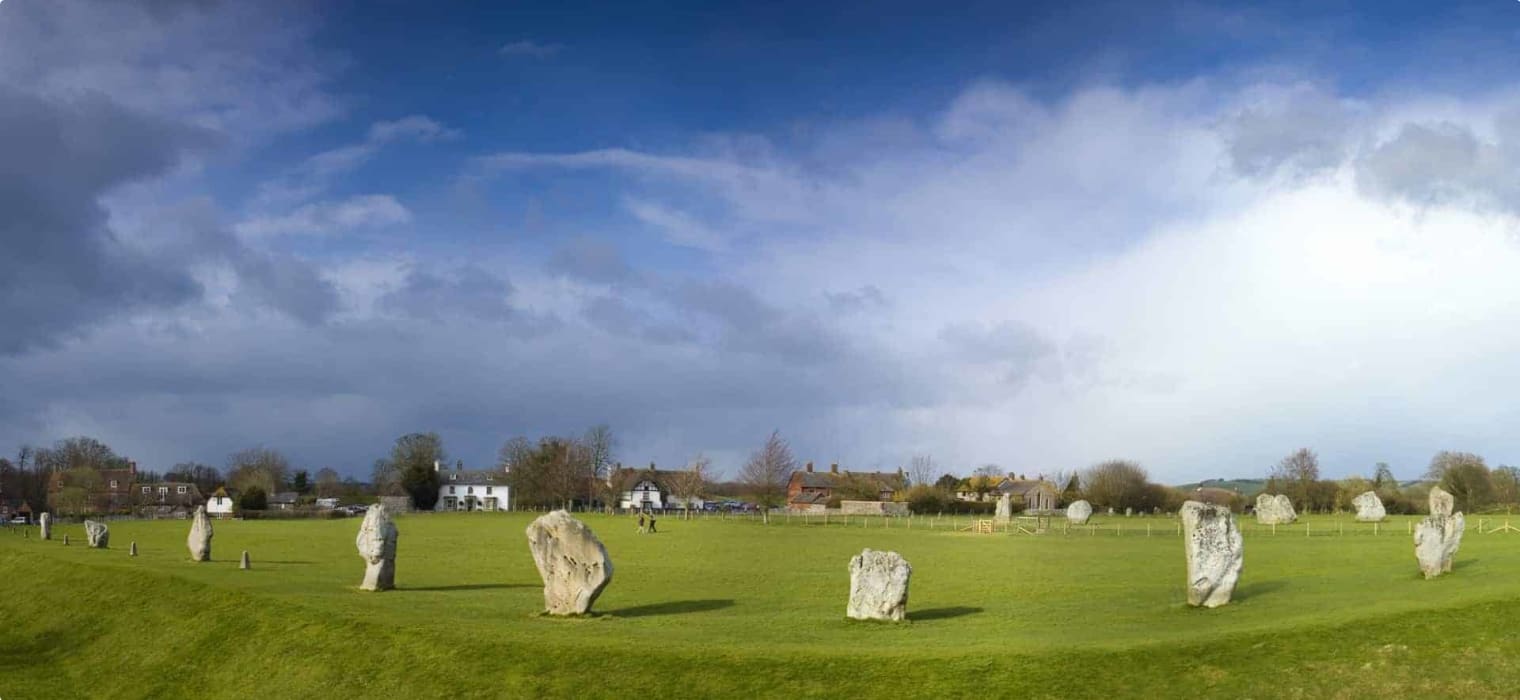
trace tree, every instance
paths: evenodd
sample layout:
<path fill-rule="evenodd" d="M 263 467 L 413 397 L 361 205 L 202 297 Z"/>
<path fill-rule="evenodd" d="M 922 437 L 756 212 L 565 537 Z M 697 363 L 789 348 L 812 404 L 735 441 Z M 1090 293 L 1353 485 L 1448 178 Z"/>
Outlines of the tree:
<path fill-rule="evenodd" d="M 165 481 L 173 481 L 193 483 L 204 494 L 214 493 L 215 489 L 224 483 L 221 472 L 217 468 L 196 462 L 183 462 L 175 465 L 164 475 Z"/>
<path fill-rule="evenodd" d="M 1512 506 L 1520 503 L 1520 468 L 1512 466 L 1500 466 L 1493 469 L 1491 475 L 1494 503 Z"/>
<path fill-rule="evenodd" d="M 260 486 L 253 486 L 244 491 L 239 499 L 238 505 L 241 510 L 248 510 L 261 511 L 267 509 L 267 494 Z"/>
<path fill-rule="evenodd" d="M 278 451 L 263 447 L 253 447 L 235 452 L 227 458 L 227 481 L 237 489 L 245 492 L 254 487 L 261 489 L 266 495 L 277 492 L 285 484 L 286 476 L 290 469 L 288 460 Z"/>
<path fill-rule="evenodd" d="M 1427 472 L 1427 478 L 1437 481 L 1441 488 L 1452 494 L 1458 510 L 1472 511 L 1482 508 L 1493 502 L 1494 490 L 1489 470 L 1482 457 L 1472 453 L 1441 451 L 1433 457 Z"/>
<path fill-rule="evenodd" d="M 1000 478 L 1004 476 L 1002 468 L 998 465 L 989 463 L 977 468 L 972 475 L 977 476 L 981 476 L 991 478 Z"/>
<path fill-rule="evenodd" d="M 519 503 L 530 506 L 548 506 L 571 507 L 576 500 L 587 499 L 598 480 L 594 473 L 591 451 L 582 441 L 574 438 L 544 437 L 535 445 L 519 436 L 507 442 L 499 451 L 499 463 L 507 473 L 507 478 Z"/>
<path fill-rule="evenodd" d="M 683 510 L 683 518 L 690 519 L 690 506 L 692 501 L 703 496 L 706 491 L 711 463 L 710 459 L 699 453 L 687 468 L 672 476 L 670 486 L 674 497 L 682 502 Z"/>
<path fill-rule="evenodd" d="M 1146 470 L 1136 462 L 1125 460 L 1108 460 L 1089 468 L 1082 480 L 1085 484 L 1084 495 L 1096 507 L 1110 507 L 1120 511 L 1126 508 L 1144 509 L 1163 505 L 1160 493 L 1151 487 Z"/>
<path fill-rule="evenodd" d="M 933 483 L 939 471 L 934 463 L 932 456 L 927 454 L 912 456 L 908 473 L 911 485 L 927 485 Z"/>
<path fill-rule="evenodd" d="M 1277 490 L 1286 495 L 1301 509 L 1308 509 L 1311 500 L 1312 484 L 1319 480 L 1320 471 L 1317 456 L 1313 451 L 1307 448 L 1300 448 L 1283 459 L 1269 471 L 1269 490 Z"/>
<path fill-rule="evenodd" d="M 45 471 L 67 471 L 77 469 L 105 470 L 126 468 L 128 463 L 126 459 L 119 456 L 106 444 L 94 438 L 83 436 L 78 436 L 57 441 L 52 448 L 40 448 L 35 451 L 34 460 L 37 466 Z"/>
<path fill-rule="evenodd" d="M 770 509 L 784 502 L 787 486 L 792 473 L 796 470 L 796 462 L 788 445 L 776 429 L 762 447 L 752 454 L 740 471 L 739 480 L 748 488 L 750 495 L 761 509 L 763 522 L 768 524 Z"/>
<path fill-rule="evenodd" d="M 1378 493 L 1380 497 L 1386 498 L 1399 495 L 1399 482 L 1392 472 L 1390 466 L 1384 462 L 1378 462 L 1376 468 L 1372 482 L 1374 490 Z"/>
<path fill-rule="evenodd" d="M 582 440 L 585 449 L 592 481 L 590 490 L 592 498 L 601 502 L 609 511 L 618 498 L 612 480 L 615 467 L 614 456 L 616 440 L 611 428 L 605 424 L 600 424 L 588 429 Z"/>
<path fill-rule="evenodd" d="M 935 487 L 943 491 L 953 494 L 956 490 L 961 480 L 953 474 L 946 473 L 941 475 L 935 483 Z"/>
<path fill-rule="evenodd" d="M 406 434 L 396 439 L 388 459 L 376 464 L 377 477 L 382 476 L 389 480 L 387 485 L 398 485 L 410 498 L 415 509 L 431 512 L 438 501 L 440 480 L 438 464 L 449 461 L 441 439 L 435 432 Z"/>
<path fill-rule="evenodd" d="M 293 475 L 291 479 L 291 488 L 299 494 L 303 494 L 307 493 L 310 487 L 309 480 L 309 475 L 307 470 L 297 470 Z"/>
<path fill-rule="evenodd" d="M 340 489 L 340 477 L 336 471 L 328 467 L 324 467 L 316 472 L 315 483 L 316 492 L 319 497 L 328 498 L 337 497 Z"/>

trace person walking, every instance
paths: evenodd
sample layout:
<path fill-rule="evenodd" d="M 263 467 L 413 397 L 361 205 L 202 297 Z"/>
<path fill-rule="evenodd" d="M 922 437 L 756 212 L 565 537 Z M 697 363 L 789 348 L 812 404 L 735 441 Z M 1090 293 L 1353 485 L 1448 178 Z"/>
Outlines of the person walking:
<path fill-rule="evenodd" d="M 649 519 L 648 528 L 648 532 L 652 534 L 656 532 L 656 520 L 653 514 L 651 514 Z"/>
<path fill-rule="evenodd" d="M 646 516 L 642 513 L 640 513 L 638 519 L 638 523 L 637 532 L 642 535 L 645 531 L 645 518 Z"/>

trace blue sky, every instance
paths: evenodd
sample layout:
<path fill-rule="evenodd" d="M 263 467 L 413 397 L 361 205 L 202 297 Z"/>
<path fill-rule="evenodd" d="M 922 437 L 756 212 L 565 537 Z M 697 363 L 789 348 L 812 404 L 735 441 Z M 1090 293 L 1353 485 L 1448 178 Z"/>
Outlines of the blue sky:
<path fill-rule="evenodd" d="M 775 428 L 808 460 L 890 469 L 924 453 L 959 474 L 991 462 L 1018 473 L 1053 473 L 1120 456 L 1139 460 L 1163 481 L 1256 474 L 1301 445 L 1319 450 L 1328 474 L 1369 473 L 1378 460 L 1413 478 L 1437 449 L 1475 450 L 1496 464 L 1519 460 L 1508 433 L 1520 408 L 1502 389 L 1519 371 L 1519 243 L 1520 92 L 1512 78 L 1520 3 L 1043 4 L 771 3 L 762 8 L 630 3 L 436 7 L 421 3 L 7 2 L 0 4 L 0 154 L 1 240 L 12 254 L 0 263 L 0 446 L 95 434 L 151 469 L 191 460 L 215 464 L 244 446 L 278 447 L 304 466 L 361 475 L 400 433 L 436 429 L 456 457 L 483 466 L 510 436 L 572 433 L 609 422 L 626 463 L 681 464 L 703 452 L 730 473 Z"/>

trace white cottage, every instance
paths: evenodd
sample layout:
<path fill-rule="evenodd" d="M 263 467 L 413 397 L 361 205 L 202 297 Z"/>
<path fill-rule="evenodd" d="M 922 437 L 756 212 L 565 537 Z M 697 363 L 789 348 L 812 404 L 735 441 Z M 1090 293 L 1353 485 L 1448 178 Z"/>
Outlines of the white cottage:
<path fill-rule="evenodd" d="M 206 501 L 205 505 L 208 515 L 219 517 L 232 515 L 234 511 L 234 499 L 229 496 L 224 489 L 218 489 L 213 496 Z"/>
<path fill-rule="evenodd" d="M 641 470 L 617 468 L 612 475 L 612 483 L 618 494 L 618 507 L 623 510 L 656 511 L 690 509 L 701 510 L 706 502 L 699 496 L 694 496 L 688 501 L 674 494 L 675 480 L 684 477 L 688 472 L 657 470 L 652 463 L 649 469 Z"/>
<path fill-rule="evenodd" d="M 435 505 L 435 511 L 507 511 L 511 508 L 510 487 L 506 484 L 506 472 L 494 470 L 468 470 L 457 468 L 452 470 L 439 470 L 440 480 L 439 497 Z"/>

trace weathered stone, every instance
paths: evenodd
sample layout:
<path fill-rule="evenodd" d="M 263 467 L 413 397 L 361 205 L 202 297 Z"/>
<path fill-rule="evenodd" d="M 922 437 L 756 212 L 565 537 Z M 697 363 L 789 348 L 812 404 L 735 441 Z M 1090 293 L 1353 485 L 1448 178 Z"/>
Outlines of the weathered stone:
<path fill-rule="evenodd" d="M 1179 511 L 1183 525 L 1187 564 L 1187 599 L 1189 605 L 1214 608 L 1228 603 L 1239 578 L 1243 565 L 1243 539 L 1229 508 L 1187 500 Z"/>
<path fill-rule="evenodd" d="M 1132 517 L 1134 513 L 1133 507 L 1126 507 L 1124 515 L 1127 517 Z"/>
<path fill-rule="evenodd" d="M 51 540 L 53 520 L 50 513 L 45 512 L 40 515 L 39 524 L 41 540 Z"/>
<path fill-rule="evenodd" d="M 384 505 L 375 504 L 368 507 L 356 539 L 356 544 L 359 554 L 366 562 L 366 573 L 360 588 L 369 592 L 394 589 L 395 558 L 399 533 Z"/>
<path fill-rule="evenodd" d="M 1459 547 L 1465 528 L 1465 519 L 1463 514 L 1459 512 L 1451 515 L 1432 514 L 1417 524 L 1414 535 L 1415 553 L 1422 573 L 1426 579 L 1434 578 L 1452 570 L 1454 557 Z"/>
<path fill-rule="evenodd" d="M 251 562 L 248 550 L 242 550 L 239 568 L 242 570 L 247 570 L 251 568 Z"/>
<path fill-rule="evenodd" d="M 131 541 L 129 547 L 129 557 L 135 557 L 138 555 L 137 544 L 135 541 Z"/>
<path fill-rule="evenodd" d="M 905 620 L 910 578 L 912 570 L 908 562 L 896 552 L 864 550 L 850 560 L 849 567 L 851 587 L 846 616 L 851 619 L 870 620 L 900 621 Z"/>
<path fill-rule="evenodd" d="M 529 546 L 536 566 L 544 583 L 545 611 L 551 615 L 571 615 L 586 614 L 612 578 L 613 567 L 604 546 L 586 525 L 563 510 L 557 510 L 535 519 L 526 529 Z"/>
<path fill-rule="evenodd" d="M 1069 505 L 1066 511 L 1066 516 L 1070 524 L 1080 525 L 1085 524 L 1089 521 L 1093 511 L 1091 504 L 1085 500 L 1078 500 Z"/>
<path fill-rule="evenodd" d="M 1367 491 L 1357 496 L 1352 502 L 1357 510 L 1356 520 L 1363 522 L 1380 522 L 1386 518 L 1386 511 L 1384 505 L 1375 492 Z"/>
<path fill-rule="evenodd" d="M 1266 525 L 1287 524 L 1296 521 L 1297 515 L 1289 498 L 1284 494 L 1272 495 L 1263 493 L 1258 496 L 1255 511 L 1258 523 Z"/>
<path fill-rule="evenodd" d="M 62 542 L 64 546 L 69 546 L 70 542 L 69 535 L 64 533 Z"/>
<path fill-rule="evenodd" d="M 87 543 L 89 547 L 96 548 L 107 548 L 109 540 L 109 531 L 107 525 L 103 523 L 90 520 L 86 520 L 84 524 L 87 537 Z"/>
<path fill-rule="evenodd" d="M 1451 494 L 1445 491 L 1438 486 L 1433 486 L 1430 491 L 1428 499 L 1429 505 L 1429 511 L 1431 515 L 1449 516 L 1453 514 L 1455 505 L 1454 498 Z"/>
<path fill-rule="evenodd" d="M 192 526 L 188 536 L 187 543 L 192 560 L 199 562 L 211 561 L 211 543 L 213 535 L 213 531 L 211 523 L 204 506 L 198 506 L 194 513 Z"/>
<path fill-rule="evenodd" d="M 1006 493 L 1001 495 L 997 503 L 994 520 L 1000 523 L 1006 523 L 1010 521 L 1012 516 L 1012 512 L 1011 495 Z"/>

